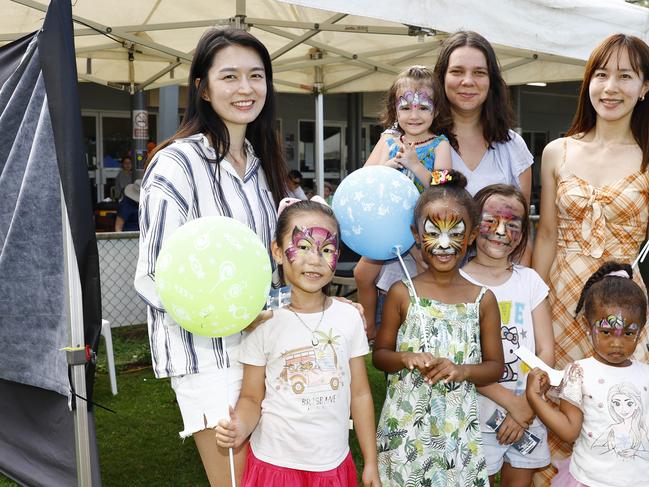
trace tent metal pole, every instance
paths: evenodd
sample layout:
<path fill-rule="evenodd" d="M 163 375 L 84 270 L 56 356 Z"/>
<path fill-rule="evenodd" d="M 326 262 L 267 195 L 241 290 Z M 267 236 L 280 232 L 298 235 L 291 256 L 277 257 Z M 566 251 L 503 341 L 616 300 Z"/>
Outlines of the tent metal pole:
<path fill-rule="evenodd" d="M 323 100 L 323 75 L 321 67 L 316 66 L 315 71 L 315 81 L 314 85 L 315 95 L 315 135 L 316 169 L 316 191 L 318 195 L 324 196 L 324 123 Z M 313 56 L 321 56 L 320 51 L 310 54 Z"/>
<path fill-rule="evenodd" d="M 66 315 L 69 319 L 70 348 L 74 349 L 85 348 L 84 330 L 81 287 L 76 258 L 63 190 L 61 186 L 61 209 L 63 233 L 64 271 L 67 301 L 66 302 Z M 74 414 L 75 436 L 75 446 L 78 486 L 83 487 L 92 485 L 89 432 L 87 404 L 85 400 L 76 396 Z M 86 363 L 71 365 L 72 375 L 71 373 L 73 391 L 82 398 L 87 398 L 86 381 Z"/>

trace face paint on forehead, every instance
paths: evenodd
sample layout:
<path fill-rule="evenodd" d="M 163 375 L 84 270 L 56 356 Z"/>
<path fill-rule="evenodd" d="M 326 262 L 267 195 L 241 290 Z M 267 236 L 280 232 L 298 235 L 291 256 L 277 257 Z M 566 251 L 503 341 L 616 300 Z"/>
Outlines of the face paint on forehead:
<path fill-rule="evenodd" d="M 593 334 L 599 334 L 605 330 L 618 337 L 624 335 L 624 333 L 630 332 L 637 333 L 640 328 L 638 324 L 634 322 L 627 324 L 621 314 L 615 315 L 613 314 L 599 320 L 594 321 L 592 324 Z"/>
<path fill-rule="evenodd" d="M 284 252 L 290 263 L 293 263 L 298 257 L 306 255 L 311 252 L 315 252 L 319 256 L 324 258 L 331 270 L 335 270 L 337 262 L 339 247 L 338 237 L 336 233 L 331 233 L 328 229 L 321 227 L 305 227 L 299 228 L 295 226 L 292 233 L 291 243 Z"/>
<path fill-rule="evenodd" d="M 422 246 L 425 251 L 432 255 L 455 254 L 462 252 L 466 245 L 466 225 L 460 214 L 453 212 L 446 212 L 443 214 L 438 214 L 427 216 L 423 224 Z"/>
<path fill-rule="evenodd" d="M 413 91 L 406 91 L 403 95 L 399 97 L 396 106 L 397 111 L 406 108 L 411 108 L 422 107 L 427 109 L 431 111 L 433 110 L 433 102 L 427 92 L 421 91 L 411 92 Z"/>

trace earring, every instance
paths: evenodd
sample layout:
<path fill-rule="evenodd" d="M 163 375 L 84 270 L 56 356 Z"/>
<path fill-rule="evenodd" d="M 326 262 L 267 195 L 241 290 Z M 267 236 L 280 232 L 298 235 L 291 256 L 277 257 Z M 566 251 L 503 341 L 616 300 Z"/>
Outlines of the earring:
<path fill-rule="evenodd" d="M 639 99 L 639 101 L 644 101 L 645 99 L 645 95 L 643 94 Z"/>

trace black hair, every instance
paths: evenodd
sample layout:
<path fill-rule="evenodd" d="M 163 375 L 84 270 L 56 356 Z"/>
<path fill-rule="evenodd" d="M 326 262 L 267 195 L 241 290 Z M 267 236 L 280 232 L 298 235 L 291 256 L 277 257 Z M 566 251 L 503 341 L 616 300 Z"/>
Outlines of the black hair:
<path fill-rule="evenodd" d="M 288 177 L 291 178 L 296 178 L 301 180 L 303 176 L 301 172 L 299 170 L 293 169 L 288 172 Z"/>
<path fill-rule="evenodd" d="M 335 223 L 337 236 L 340 239 L 340 225 L 331 207 L 314 201 L 307 200 L 303 200 L 294 203 L 289 206 L 285 207 L 278 217 L 275 232 L 275 239 L 277 246 L 281 248 L 281 244 L 285 236 L 293 230 L 290 227 L 290 223 L 295 215 L 299 213 L 304 213 L 317 212 L 326 217 L 330 218 Z M 282 283 L 285 284 L 282 266 L 278 264 L 278 272 Z M 323 293 L 328 294 L 329 284 L 323 288 Z M 339 242 L 339 250 L 340 248 L 340 241 Z"/>
<path fill-rule="evenodd" d="M 575 312 L 577 316 L 582 309 L 589 324 L 599 317 L 593 316 L 595 305 L 615 304 L 627 310 L 638 312 L 641 319 L 640 327 L 644 327 L 646 319 L 647 300 L 643 291 L 638 284 L 633 281 L 633 269 L 629 264 L 610 261 L 603 264 L 586 282 L 583 289 Z M 609 272 L 624 271 L 628 274 L 629 278 L 620 276 L 610 276 Z"/>
<path fill-rule="evenodd" d="M 187 93 L 187 107 L 180 127 L 174 135 L 157 146 L 148 157 L 148 161 L 152 160 L 156 153 L 176 140 L 200 133 L 207 134 L 217 153 L 216 163 L 218 167 L 230 148 L 230 135 L 225 124 L 212 108 L 211 103 L 202 97 L 208 88 L 208 73 L 218 52 L 230 46 L 240 46 L 254 50 L 260 57 L 264 67 L 267 93 L 263 108 L 255 120 L 247 124 L 246 137 L 251 144 L 265 174 L 268 186 L 276 205 L 287 194 L 285 177 L 288 171 L 283 156 L 279 140 L 275 129 L 277 104 L 273 83 L 273 75 L 270 55 L 267 49 L 256 37 L 244 30 L 231 28 L 218 29 L 214 28 L 206 31 L 197 44 L 190 69 Z"/>
<path fill-rule="evenodd" d="M 415 225 L 419 221 L 423 209 L 427 204 L 442 198 L 451 198 L 455 200 L 467 210 L 471 223 L 467 231 L 470 231 L 478 225 L 480 218 L 476 203 L 471 195 L 466 189 L 467 181 L 465 176 L 461 172 L 452 170 L 434 171 L 433 179 L 436 173 L 447 174 L 446 178 L 450 178 L 450 180 L 446 180 L 441 184 L 433 184 L 422 193 L 419 198 L 415 207 L 414 214 L 414 219 Z"/>
<path fill-rule="evenodd" d="M 516 247 L 509 256 L 509 261 L 514 263 L 518 262 L 524 253 L 526 248 L 530 230 L 529 219 L 529 210 L 527 201 L 521 191 L 517 188 L 511 185 L 503 184 L 495 184 L 484 187 L 473 196 L 480 216 L 483 211 L 484 205 L 490 196 L 498 195 L 506 197 L 513 197 L 523 206 L 524 210 L 521 233 L 521 239 Z"/>

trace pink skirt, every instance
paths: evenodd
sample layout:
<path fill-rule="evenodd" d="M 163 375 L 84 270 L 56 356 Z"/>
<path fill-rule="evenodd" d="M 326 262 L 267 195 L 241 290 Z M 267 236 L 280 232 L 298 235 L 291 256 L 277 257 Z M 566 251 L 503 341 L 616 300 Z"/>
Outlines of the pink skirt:
<path fill-rule="evenodd" d="M 356 469 L 350 452 L 339 466 L 331 470 L 314 472 L 287 468 L 273 465 L 258 459 L 254 455 L 251 448 L 249 448 L 246 465 L 241 483 L 242 487 L 358 487 Z"/>
<path fill-rule="evenodd" d="M 569 457 L 560 461 L 557 466 L 558 472 L 552 479 L 551 483 L 551 487 L 588 487 L 587 485 L 580 482 L 574 478 L 570 472 L 569 468 L 570 464 L 570 457 Z"/>

